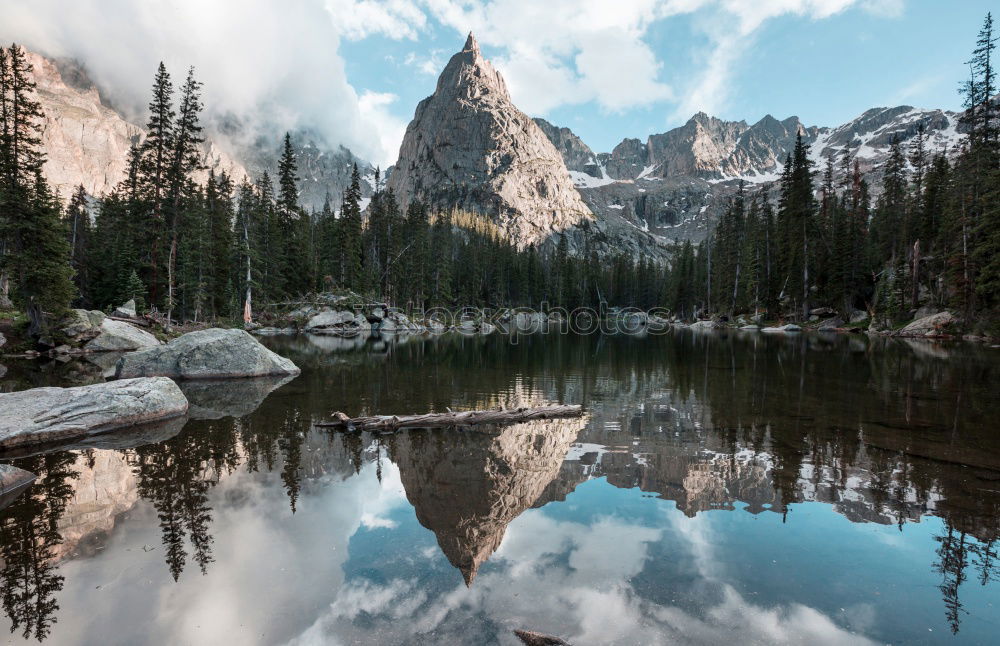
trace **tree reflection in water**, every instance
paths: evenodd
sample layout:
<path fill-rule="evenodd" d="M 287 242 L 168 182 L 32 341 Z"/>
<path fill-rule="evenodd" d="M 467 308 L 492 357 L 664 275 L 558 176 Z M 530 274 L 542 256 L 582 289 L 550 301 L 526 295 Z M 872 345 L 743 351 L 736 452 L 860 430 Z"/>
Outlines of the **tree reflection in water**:
<path fill-rule="evenodd" d="M 904 528 L 928 515 L 942 518 L 933 569 L 938 575 L 948 625 L 958 633 L 964 615 L 960 593 L 972 585 L 990 586 L 998 579 L 996 541 L 1000 524 L 1000 498 L 993 489 L 1000 470 L 1000 442 L 991 431 L 1000 409 L 990 385 L 1000 382 L 1000 364 L 977 346 L 937 346 L 843 337 L 827 341 L 814 336 L 780 339 L 751 335 L 678 333 L 664 339 L 524 337 L 516 345 L 499 338 L 449 337 L 395 344 L 375 355 L 361 348 L 338 356 L 301 339 L 272 341 L 303 368 L 303 374 L 254 410 L 269 390 L 250 396 L 230 387 L 218 398 L 208 386 L 193 395 L 206 418 L 191 421 L 179 435 L 144 446 L 117 450 L 129 464 L 137 494 L 155 509 L 171 578 L 179 580 L 190 559 L 206 574 L 214 560 L 212 488 L 236 471 L 279 480 L 293 515 L 324 476 L 350 477 L 372 460 L 381 480 L 386 460 L 394 461 L 420 523 L 433 530 L 442 550 L 470 584 L 512 520 L 529 507 L 564 499 L 581 482 L 598 477 L 617 487 L 636 488 L 672 502 L 689 517 L 714 508 L 780 514 L 793 526 L 796 503 L 823 502 L 853 522 L 872 522 Z M 93 448 L 82 453 L 64 451 L 14 461 L 16 465 L 40 475 L 35 487 L 0 514 L 4 611 L 21 634 L 44 640 L 59 608 L 54 598 L 63 583 L 56 562 L 67 554 L 59 524 L 80 471 L 102 468 Z M 385 437 L 315 431 L 311 424 L 339 406 L 358 414 L 488 407 L 561 400 L 586 404 L 592 418 L 572 432 L 517 437 L 417 432 Z"/>
<path fill-rule="evenodd" d="M 3 559 L 3 568 L 0 572 L 1 590 L 4 611 L 11 621 L 11 633 L 19 631 L 24 639 L 34 638 L 40 642 L 47 638 L 59 606 L 54 596 L 63 588 L 64 577 L 58 573 L 53 557 L 62 540 L 57 525 L 73 492 L 72 481 L 79 474 L 72 468 L 78 457 L 70 452 L 33 457 L 19 462 L 21 468 L 30 469 L 37 477 L 35 484 L 12 504 L 0 513 L 0 553 Z"/>

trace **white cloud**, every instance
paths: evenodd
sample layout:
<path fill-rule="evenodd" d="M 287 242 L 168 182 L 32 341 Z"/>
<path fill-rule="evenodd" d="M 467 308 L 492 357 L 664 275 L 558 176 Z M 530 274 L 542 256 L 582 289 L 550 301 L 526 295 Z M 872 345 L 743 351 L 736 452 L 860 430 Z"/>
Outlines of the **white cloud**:
<path fill-rule="evenodd" d="M 326 7 L 330 14 L 335 28 L 342 36 L 354 40 L 361 39 L 374 34 L 378 34 L 394 39 L 416 39 L 419 31 L 426 25 L 425 15 L 414 3 L 407 0 L 326 0 Z"/>
<path fill-rule="evenodd" d="M 130 118 L 143 123 L 155 66 L 163 60 L 178 86 L 191 65 L 204 85 L 205 121 L 210 122 L 225 117 L 243 124 L 250 138 L 262 134 L 274 137 L 276 146 L 284 130 L 304 126 L 323 134 L 331 145 L 343 144 L 363 158 L 379 162 L 394 161 L 402 131 L 398 121 L 389 120 L 384 98 L 357 91 L 347 77 L 340 41 L 378 34 L 394 38 L 414 38 L 425 22 L 424 14 L 412 1 L 306 0 L 280 4 L 267 0 L 245 0 L 238 4 L 192 0 L 76 0 L 70 3 L 59 0 L 0 0 L 0 40 L 15 41 L 50 55 L 76 58 L 84 63 L 93 79 Z"/>
<path fill-rule="evenodd" d="M 384 168 L 394 163 L 398 156 L 398 150 L 407 124 L 392 113 L 389 108 L 398 100 L 397 95 L 390 93 L 380 93 L 365 90 L 358 99 L 358 106 L 366 131 L 371 132 L 376 139 L 376 150 L 380 151 L 378 155 L 367 157 L 375 164 Z"/>
<path fill-rule="evenodd" d="M 113 92 L 112 101 L 135 119 L 143 121 L 153 71 L 161 59 L 178 78 L 193 64 L 204 87 L 207 120 L 234 117 L 252 132 L 279 138 L 282 131 L 304 125 L 326 136 L 330 144 L 344 144 L 362 157 L 384 165 L 394 162 L 411 106 L 394 106 L 391 94 L 357 90 L 347 74 L 339 43 L 373 36 L 420 42 L 439 24 L 464 36 L 470 30 L 496 54 L 494 63 L 505 76 L 516 103 L 530 114 L 546 114 L 559 107 L 593 102 L 607 113 L 677 101 L 671 120 L 685 119 L 698 110 L 717 114 L 726 108 L 735 84 L 733 76 L 741 57 L 768 21 L 786 14 L 819 21 L 855 7 L 883 17 L 900 15 L 905 0 L 535 0 L 305 0 L 281 4 L 265 0 L 246 0 L 238 6 L 194 0 L 79 0 L 69 3 L 59 0 L 0 0 L 0 40 L 15 40 L 49 54 L 82 59 L 99 85 Z M 704 41 L 693 71 L 671 86 L 665 81 L 664 66 L 677 63 L 660 59 L 648 41 L 653 25 L 685 14 Z M 403 62 L 422 74 L 437 75 L 448 52 L 417 50 Z"/>
<path fill-rule="evenodd" d="M 432 635 L 436 642 L 478 641 L 475 625 L 481 622 L 496 630 L 528 628 L 562 636 L 574 644 L 643 644 L 663 643 L 708 644 L 733 643 L 867 645 L 873 642 L 836 624 L 830 617 L 801 603 L 761 606 L 747 599 L 721 576 L 713 551 L 711 526 L 703 514 L 691 520 L 675 512 L 664 515 L 661 527 L 649 527 L 616 517 L 599 518 L 588 524 L 554 519 L 539 509 L 531 509 L 515 519 L 491 561 L 502 567 L 482 572 L 469 590 L 457 580 L 453 588 L 440 591 L 412 579 L 395 578 L 380 584 L 362 578 L 346 581 L 327 610 L 300 636 L 289 641 L 291 646 L 360 642 L 374 634 L 387 643 L 415 643 Z M 692 562 L 698 577 L 689 588 L 712 588 L 699 612 L 646 599 L 632 587 L 631 580 L 643 571 L 649 558 L 648 545 L 662 540 L 667 531 L 682 537 L 675 559 Z M 851 611 L 858 619 L 872 623 L 871 608 L 858 606 Z"/>
<path fill-rule="evenodd" d="M 544 114 L 556 106 L 594 101 L 605 110 L 612 111 L 654 103 L 672 97 L 671 89 L 660 78 L 661 64 L 643 38 L 650 24 L 676 3 L 661 4 L 653 0 L 621 0 L 613 3 L 602 0 L 494 0 L 482 3 L 453 0 L 424 0 L 425 5 L 437 20 L 461 33 L 474 31 L 481 44 L 500 48 L 502 53 L 494 62 L 507 81 L 515 102 L 529 113 Z"/>

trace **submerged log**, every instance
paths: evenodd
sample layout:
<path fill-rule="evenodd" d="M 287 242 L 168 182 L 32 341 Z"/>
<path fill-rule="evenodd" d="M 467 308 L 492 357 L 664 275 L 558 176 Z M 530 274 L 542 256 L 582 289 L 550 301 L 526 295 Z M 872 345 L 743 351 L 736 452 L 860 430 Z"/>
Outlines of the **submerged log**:
<path fill-rule="evenodd" d="M 531 420 L 581 416 L 583 411 L 581 405 L 557 405 L 527 408 L 501 409 L 474 411 L 435 413 L 407 416 L 386 415 L 351 418 L 341 412 L 333 413 L 333 421 L 316 423 L 317 427 L 343 428 L 347 430 L 368 430 L 408 428 L 426 428 L 475 425 L 482 424 L 509 424 Z"/>
<path fill-rule="evenodd" d="M 527 646 L 572 646 L 561 638 L 533 631 L 523 630 L 514 630 L 515 635 Z"/>

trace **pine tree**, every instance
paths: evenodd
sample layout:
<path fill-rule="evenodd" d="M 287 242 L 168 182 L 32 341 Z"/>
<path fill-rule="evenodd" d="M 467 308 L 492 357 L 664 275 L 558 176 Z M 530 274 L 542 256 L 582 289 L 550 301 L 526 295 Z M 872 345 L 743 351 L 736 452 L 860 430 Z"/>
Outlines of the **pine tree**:
<path fill-rule="evenodd" d="M 194 77 L 194 69 L 190 68 L 181 92 L 181 99 L 176 120 L 173 124 L 169 166 L 165 178 L 168 189 L 166 209 L 169 244 L 167 250 L 167 270 L 168 278 L 166 307 L 168 322 L 176 303 L 175 284 L 177 279 L 178 267 L 177 257 L 179 245 L 186 244 L 192 248 L 202 249 L 205 240 L 183 241 L 183 230 L 189 230 L 194 235 L 206 235 L 205 214 L 192 190 L 191 175 L 201 168 L 199 147 L 202 142 L 199 114 L 202 108 L 200 97 L 201 85 Z M 188 288 L 198 291 L 194 299 L 198 304 L 195 309 L 197 315 L 205 301 L 205 282 L 200 279 L 192 283 L 189 277 Z M 196 272 L 203 277 L 204 270 L 200 268 Z M 190 207 L 190 212 L 185 212 L 185 206 Z M 196 217 L 194 222 L 184 221 Z M 196 263 L 203 262 L 199 258 Z"/>
<path fill-rule="evenodd" d="M 49 323 L 63 314 L 76 294 L 72 279 L 73 271 L 69 263 L 70 249 L 57 198 L 52 194 L 42 174 L 44 159 L 40 140 L 42 113 L 41 106 L 34 97 L 35 89 L 31 67 L 23 50 L 13 44 L 0 61 L 0 185 L 0 237 L 3 241 L 2 270 L 15 283 L 17 300 L 29 317 L 29 334 L 39 336 L 48 331 Z"/>
<path fill-rule="evenodd" d="M 339 244 L 340 272 L 339 281 L 344 288 L 359 290 L 362 285 L 362 227 L 360 203 L 361 198 L 360 177 L 356 163 L 352 169 L 351 184 L 345 192 L 341 210 Z"/>
<path fill-rule="evenodd" d="M 171 153 L 174 149 L 174 113 L 172 100 L 173 86 L 165 66 L 162 62 L 158 66 L 152 89 L 153 97 L 149 105 L 150 116 L 146 126 L 147 134 L 142 146 L 138 180 L 144 207 L 149 211 L 143 213 L 144 244 L 148 255 L 150 299 L 153 305 L 158 304 L 163 273 L 161 265 L 163 258 L 162 246 L 167 230 L 166 216 L 167 188 L 167 177 L 173 160 Z"/>
<path fill-rule="evenodd" d="M 87 205 L 87 193 L 81 184 L 74 192 L 66 211 L 66 217 L 68 228 L 68 239 L 70 246 L 70 264 L 74 272 L 74 280 L 78 293 L 85 304 L 91 304 L 91 287 L 89 280 L 91 262 L 88 255 L 90 249 L 92 232 L 92 224 Z"/>

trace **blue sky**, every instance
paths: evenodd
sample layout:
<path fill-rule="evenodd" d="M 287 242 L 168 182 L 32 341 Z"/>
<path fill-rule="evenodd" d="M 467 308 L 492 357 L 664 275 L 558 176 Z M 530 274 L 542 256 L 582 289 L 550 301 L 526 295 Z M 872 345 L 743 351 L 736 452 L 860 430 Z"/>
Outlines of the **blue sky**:
<path fill-rule="evenodd" d="M 73 57 L 83 62 L 103 93 L 135 120 L 144 122 L 151 78 L 160 60 L 178 77 L 191 65 L 204 83 L 205 118 L 236 115 L 253 131 L 279 140 L 285 130 L 308 126 L 383 167 L 395 161 L 402 135 L 418 101 L 432 92 L 438 73 L 474 30 L 484 53 L 504 75 L 517 105 L 525 112 L 570 127 L 598 152 L 608 151 L 624 137 L 643 137 L 681 124 L 698 110 L 729 119 L 754 121 L 769 113 L 779 118 L 796 115 L 809 125 L 837 125 L 874 106 L 903 104 L 956 109 L 960 103 L 956 91 L 977 32 L 987 11 L 998 8 L 996 0 L 303 0 L 281 3 L 271 0 L 241 0 L 237 10 L 232 3 L 197 0 L 0 0 L 0 41 L 18 42 L 48 55 Z"/>
<path fill-rule="evenodd" d="M 386 111 L 403 122 L 408 121 L 418 100 L 431 93 L 440 69 L 452 53 L 462 47 L 466 30 L 476 28 L 485 55 L 505 74 L 517 104 L 528 113 L 571 128 L 597 151 L 608 151 L 624 137 L 643 137 L 682 124 L 698 109 L 726 119 L 756 120 L 769 113 L 779 118 L 796 115 L 809 125 L 838 125 L 872 106 L 901 104 L 957 109 L 960 101 L 956 91 L 976 33 L 992 3 L 985 0 L 914 0 L 867 2 L 843 0 L 808 2 L 746 2 L 741 3 L 753 14 L 755 4 L 765 16 L 745 19 L 760 22 L 743 33 L 724 2 L 692 2 L 698 9 L 653 19 L 657 3 L 635 3 L 635 20 L 621 31 L 652 53 L 652 65 L 635 66 L 634 53 L 611 42 L 593 44 L 585 33 L 563 51 L 554 51 L 540 55 L 506 39 L 512 29 L 494 24 L 484 30 L 475 15 L 442 20 L 431 10 L 423 10 L 424 22 L 407 33 L 372 33 L 342 41 L 340 51 L 346 63 L 347 78 L 360 91 L 384 95 Z M 609 88 L 621 99 L 605 99 L 601 89 L 555 92 L 523 73 L 524 61 L 567 71 L 569 78 L 587 75 L 583 56 L 589 48 L 595 56 L 618 66 L 627 84 L 647 92 Z M 588 26 L 572 25 L 572 9 L 560 17 L 561 2 L 545 2 L 551 9 L 552 25 L 538 24 L 538 32 L 554 31 L 561 24 L 567 30 L 587 31 Z M 488 4 L 516 6 L 518 2 L 497 2 Z"/>

